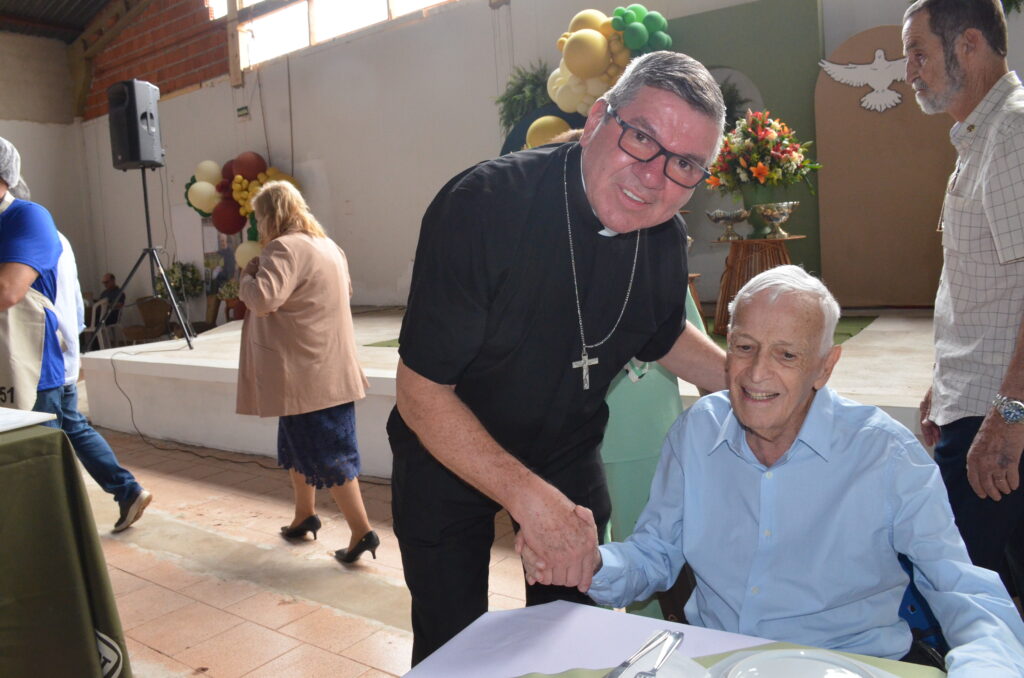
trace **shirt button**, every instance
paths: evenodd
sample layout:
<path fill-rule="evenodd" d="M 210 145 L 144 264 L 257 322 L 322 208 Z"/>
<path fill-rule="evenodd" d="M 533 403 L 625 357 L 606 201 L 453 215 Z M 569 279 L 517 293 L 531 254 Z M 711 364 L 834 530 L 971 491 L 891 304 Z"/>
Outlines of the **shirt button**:
<path fill-rule="evenodd" d="M 766 529 L 765 531 L 764 529 L 764 536 L 766 537 L 770 537 L 771 535 L 771 531 L 770 529 Z"/>
<path fill-rule="evenodd" d="M 774 476 L 773 475 L 772 471 L 767 471 L 764 475 L 764 476 L 766 479 L 770 479 Z"/>
<path fill-rule="evenodd" d="M 758 586 L 755 586 L 751 588 L 751 593 L 756 594 L 758 594 L 760 590 Z"/>

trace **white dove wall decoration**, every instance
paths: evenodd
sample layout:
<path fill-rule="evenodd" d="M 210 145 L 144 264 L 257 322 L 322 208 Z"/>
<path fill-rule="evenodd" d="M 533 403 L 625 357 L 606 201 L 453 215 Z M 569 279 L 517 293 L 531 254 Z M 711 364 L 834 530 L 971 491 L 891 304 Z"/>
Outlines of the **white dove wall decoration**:
<path fill-rule="evenodd" d="M 823 59 L 818 63 L 824 71 L 837 82 L 854 87 L 869 86 L 873 90 L 860 99 L 861 106 L 869 111 L 882 112 L 899 104 L 902 98 L 900 93 L 889 88 L 892 82 L 905 80 L 906 58 L 888 60 L 883 49 L 876 49 L 874 61 L 868 64 L 838 64 Z"/>

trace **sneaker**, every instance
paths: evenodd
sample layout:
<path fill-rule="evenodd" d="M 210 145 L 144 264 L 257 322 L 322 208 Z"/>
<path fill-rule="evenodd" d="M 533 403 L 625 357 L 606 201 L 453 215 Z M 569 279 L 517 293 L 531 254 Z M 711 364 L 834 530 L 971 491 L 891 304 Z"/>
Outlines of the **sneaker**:
<path fill-rule="evenodd" d="M 113 527 L 113 532 L 116 533 L 125 530 L 140 518 L 152 499 L 152 494 L 143 488 L 133 499 L 119 502 L 120 510 L 120 515 L 118 520 Z"/>

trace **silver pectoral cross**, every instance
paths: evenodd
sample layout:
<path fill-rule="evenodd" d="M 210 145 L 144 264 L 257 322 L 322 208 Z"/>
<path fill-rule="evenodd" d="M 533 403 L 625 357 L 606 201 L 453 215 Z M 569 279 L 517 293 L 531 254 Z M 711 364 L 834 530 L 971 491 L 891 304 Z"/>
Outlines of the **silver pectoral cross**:
<path fill-rule="evenodd" d="M 598 358 L 589 358 L 585 346 L 581 355 L 581 359 L 572 363 L 572 368 L 582 368 L 583 390 L 589 390 L 590 386 L 589 370 L 590 366 L 598 364 L 599 360 Z"/>

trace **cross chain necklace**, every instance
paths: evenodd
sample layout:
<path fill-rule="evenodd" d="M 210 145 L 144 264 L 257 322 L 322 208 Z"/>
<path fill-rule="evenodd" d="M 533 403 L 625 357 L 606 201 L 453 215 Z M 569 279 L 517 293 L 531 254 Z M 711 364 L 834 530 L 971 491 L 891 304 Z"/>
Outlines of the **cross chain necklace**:
<path fill-rule="evenodd" d="M 642 231 L 637 231 L 636 245 L 630 277 L 622 307 L 617 319 L 609 332 L 601 341 L 591 344 L 586 344 L 575 260 L 572 230 L 568 197 L 567 174 L 568 152 L 563 163 L 563 184 L 565 204 L 565 209 L 575 300 L 582 351 L 580 360 L 571 363 L 573 369 L 582 369 L 583 390 L 589 390 L 590 386 L 589 368 L 599 362 L 598 357 L 590 358 L 587 350 L 599 347 L 609 340 L 617 329 L 622 319 L 629 300 L 637 266 L 640 238 Z"/>

